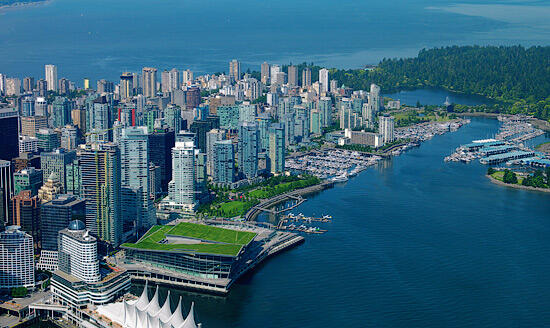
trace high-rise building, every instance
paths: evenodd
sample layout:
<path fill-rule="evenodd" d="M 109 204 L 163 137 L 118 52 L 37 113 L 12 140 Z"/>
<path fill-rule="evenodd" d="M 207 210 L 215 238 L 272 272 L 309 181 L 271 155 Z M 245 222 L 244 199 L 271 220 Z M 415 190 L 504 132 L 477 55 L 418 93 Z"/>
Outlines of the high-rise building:
<path fill-rule="evenodd" d="M 191 87 L 186 90 L 186 103 L 187 109 L 191 110 L 199 106 L 201 102 L 200 91 L 201 90 L 197 87 Z"/>
<path fill-rule="evenodd" d="M 61 127 L 67 124 L 71 121 L 70 113 L 72 109 L 70 104 L 66 97 L 56 97 L 52 104 L 53 127 Z"/>
<path fill-rule="evenodd" d="M 67 227 L 72 220 L 85 220 L 86 210 L 86 201 L 73 195 L 60 194 L 50 201 L 41 203 L 41 233 L 42 251 L 58 251 L 58 233 Z"/>
<path fill-rule="evenodd" d="M 19 287 L 34 288 L 35 284 L 33 248 L 33 237 L 21 231 L 19 226 L 8 226 L 6 230 L 0 233 L 0 289 L 10 289 Z"/>
<path fill-rule="evenodd" d="M 167 70 L 165 70 L 161 72 L 161 90 L 163 94 L 167 94 L 171 91 L 170 76 L 170 72 Z"/>
<path fill-rule="evenodd" d="M 380 116 L 379 119 L 379 133 L 383 135 L 384 140 L 384 144 L 393 142 L 395 140 L 394 135 L 394 118 L 390 116 Z"/>
<path fill-rule="evenodd" d="M 173 91 L 179 89 L 180 89 L 180 72 L 175 68 L 173 68 L 173 69 L 169 71 L 169 91 Z"/>
<path fill-rule="evenodd" d="M 114 91 L 114 83 L 106 80 L 102 79 L 97 81 L 97 93 L 101 94 L 104 93 L 113 93 Z M 119 88 L 119 90 L 122 99 L 123 98 L 127 98 L 131 96 L 131 94 L 126 93 L 126 97 L 122 97 L 122 91 L 121 93 Z M 128 86 L 129 85 L 124 86 L 126 87 L 125 91 L 127 92 L 129 91 Z M 121 80 L 121 86 L 119 87 L 122 87 L 122 77 Z M 129 82 L 132 83 L 131 79 Z M 132 77 L 131 74 L 130 77 Z"/>
<path fill-rule="evenodd" d="M 121 173 L 120 169 L 121 165 L 120 152 L 116 144 L 110 143 L 102 143 L 104 144 L 87 145 L 79 149 L 78 157 L 80 161 L 81 179 L 81 197 L 86 198 L 86 225 L 94 235 L 98 236 L 103 241 L 109 243 L 112 247 L 116 247 L 120 244 L 122 235 L 121 208 Z"/>
<path fill-rule="evenodd" d="M 172 131 L 178 132 L 182 129 L 182 125 L 181 110 L 179 106 L 171 105 L 169 105 L 164 111 L 164 118 L 165 122 Z"/>
<path fill-rule="evenodd" d="M 376 116 L 376 114 L 380 109 L 380 104 L 381 106 L 380 99 L 380 88 L 379 86 L 375 84 L 371 84 L 370 89 L 370 91 L 368 97 L 368 105 L 374 116 Z"/>
<path fill-rule="evenodd" d="M 4 108 L 0 107 L 0 159 L 10 161 L 14 158 L 18 156 L 19 152 L 19 148 L 18 143 L 19 140 L 18 135 L 19 120 L 18 113 L 14 108 Z"/>
<path fill-rule="evenodd" d="M 267 62 L 263 62 L 261 66 L 261 81 L 264 85 L 269 83 L 270 79 L 270 66 Z"/>
<path fill-rule="evenodd" d="M 219 122 L 218 117 L 214 116 L 210 116 L 205 119 L 194 121 L 189 128 L 190 132 L 195 133 L 195 145 L 202 153 L 206 153 L 206 133 L 211 130 L 219 127 Z"/>
<path fill-rule="evenodd" d="M 22 101 L 22 105 L 21 116 L 23 117 L 34 116 L 35 114 L 35 100 L 31 97 L 25 97 Z"/>
<path fill-rule="evenodd" d="M 72 124 L 73 124 L 78 127 L 81 133 L 85 133 L 87 131 L 86 128 L 86 111 L 83 109 L 73 109 L 71 112 L 71 116 Z"/>
<path fill-rule="evenodd" d="M 38 196 L 42 203 L 50 201 L 58 195 L 62 193 L 62 186 L 56 177 L 55 173 L 51 173 L 51 175 L 47 178 L 46 182 L 42 185 L 38 192 Z"/>
<path fill-rule="evenodd" d="M 269 140 L 269 150 L 270 168 L 271 172 L 275 174 L 284 172 L 285 164 L 285 128 L 280 124 L 274 124 L 270 127 Z"/>
<path fill-rule="evenodd" d="M 66 94 L 69 92 L 70 86 L 70 81 L 65 78 L 61 78 L 58 83 L 59 85 L 58 90 L 59 94 Z"/>
<path fill-rule="evenodd" d="M 288 67 L 288 85 L 292 87 L 297 86 L 298 86 L 298 70 L 296 66 L 291 65 L 289 66 Z"/>
<path fill-rule="evenodd" d="M 318 108 L 320 112 L 321 116 L 321 126 L 324 127 L 329 127 L 332 123 L 332 99 L 329 97 L 321 97 L 318 103 Z"/>
<path fill-rule="evenodd" d="M 132 73 L 128 72 L 125 72 L 121 74 L 120 79 L 120 86 L 119 91 L 120 99 L 123 99 L 121 100 L 132 98 L 134 94 L 134 84 L 133 82 L 134 78 Z M 99 85 L 98 87 L 98 93 L 99 91 Z"/>
<path fill-rule="evenodd" d="M 87 138 L 87 142 L 105 142 L 112 141 L 112 129 L 114 120 L 112 116 L 112 107 L 106 96 L 98 96 L 87 109 L 86 116 L 86 122 L 88 134 Z"/>
<path fill-rule="evenodd" d="M 39 96 L 41 97 L 36 97 L 35 102 L 35 114 L 36 116 L 47 117 L 48 115 L 48 103 L 45 97 L 43 96 Z"/>
<path fill-rule="evenodd" d="M 230 62 L 229 67 L 229 76 L 235 81 L 241 80 L 240 79 L 241 73 L 241 69 L 240 62 L 235 59 L 234 59 Z"/>
<path fill-rule="evenodd" d="M 19 96 L 21 92 L 21 80 L 18 78 L 7 78 L 6 81 L 5 94 L 8 96 Z"/>
<path fill-rule="evenodd" d="M 206 140 L 207 170 L 207 175 L 212 176 L 214 175 L 215 153 L 215 145 L 217 141 L 224 140 L 226 134 L 225 130 L 215 129 L 210 130 L 212 131 L 207 132 L 206 136 Z"/>
<path fill-rule="evenodd" d="M 239 128 L 238 152 L 239 168 L 240 172 L 248 179 L 256 177 L 258 172 L 259 133 L 257 123 L 243 122 Z"/>
<path fill-rule="evenodd" d="M 239 113 L 239 105 L 234 105 L 232 106 L 222 106 L 218 107 L 217 112 L 220 122 L 220 127 L 224 129 L 238 129 Z"/>
<path fill-rule="evenodd" d="M 157 69 L 155 68 L 150 67 L 146 67 L 142 69 L 142 73 L 143 85 L 142 84 L 143 91 L 143 95 L 146 97 L 154 97 L 156 96 L 157 86 L 156 87 L 157 81 Z"/>
<path fill-rule="evenodd" d="M 43 175 L 44 181 L 50 177 L 52 173 L 55 174 L 55 179 L 61 183 L 63 190 L 66 190 L 65 173 L 66 165 L 73 162 L 76 157 L 76 153 L 73 151 L 67 151 L 63 149 L 57 149 L 51 152 L 45 152 L 41 153 L 41 168 L 43 171 Z"/>
<path fill-rule="evenodd" d="M 47 81 L 44 79 L 39 79 L 37 82 L 37 89 L 40 97 L 46 97 L 47 93 Z"/>
<path fill-rule="evenodd" d="M 329 84 L 329 71 L 326 69 L 324 68 L 319 71 L 319 82 L 321 85 L 321 92 L 323 92 L 327 93 L 329 90 L 330 85 Z"/>
<path fill-rule="evenodd" d="M 12 197 L 11 207 L 11 214 L 10 225 L 21 226 L 21 230 L 31 235 L 33 239 L 34 252 L 37 253 L 40 247 L 40 235 L 41 237 L 40 228 L 40 201 L 38 197 L 31 195 L 31 190 L 24 190 Z"/>
<path fill-rule="evenodd" d="M 57 91 L 58 83 L 57 72 L 57 68 L 55 65 L 47 64 L 49 65 L 45 65 L 45 79 L 47 83 L 47 90 L 50 91 Z"/>
<path fill-rule="evenodd" d="M 336 93 L 336 92 L 338 88 L 338 81 L 333 79 L 334 80 L 330 80 L 330 92 L 335 93 Z"/>
<path fill-rule="evenodd" d="M 9 161 L 0 160 L 0 229 L 4 227 L 9 218 L 9 206 L 13 191 L 13 180 L 11 166 L 11 162 Z"/>
<path fill-rule="evenodd" d="M 85 91 L 86 90 L 89 90 L 90 88 L 90 80 L 88 78 L 84 78 L 83 82 L 84 86 Z"/>
<path fill-rule="evenodd" d="M 311 70 L 311 69 L 306 67 L 306 68 L 303 69 L 302 74 L 302 87 L 308 87 L 312 85 Z"/>
<path fill-rule="evenodd" d="M 29 190 L 32 196 L 38 195 L 38 191 L 43 183 L 43 171 L 40 169 L 36 169 L 33 167 L 29 167 L 14 173 L 14 195 L 17 195 L 21 192 L 25 190 Z"/>
<path fill-rule="evenodd" d="M 239 111 L 239 124 L 243 122 L 254 122 L 256 117 L 256 105 L 254 104 L 240 104 L 238 105 Z"/>
<path fill-rule="evenodd" d="M 76 278 L 86 283 L 94 283 L 100 281 L 99 263 L 97 251 L 97 239 L 90 235 L 83 222 L 79 220 L 74 220 L 64 229 L 59 231 L 58 240 L 59 266 L 59 270 Z"/>
<path fill-rule="evenodd" d="M 32 90 L 34 90 L 35 85 L 35 81 L 34 77 L 25 77 L 23 80 L 23 90 L 26 92 L 32 92 Z"/>
<path fill-rule="evenodd" d="M 137 219 L 138 229 L 142 230 L 146 230 L 156 223 L 156 219 L 155 212 L 152 200 L 150 196 L 149 183 L 150 178 L 149 173 L 148 138 L 147 127 L 130 127 L 122 130 L 122 137 L 119 144 L 121 157 L 121 182 L 123 186 L 127 186 L 135 188 L 140 188 L 140 204 L 141 210 Z"/>
<path fill-rule="evenodd" d="M 76 148 L 78 146 L 79 142 L 78 132 L 77 127 L 70 124 L 68 124 L 62 127 L 61 140 L 61 148 L 68 150 L 72 150 Z"/>
<path fill-rule="evenodd" d="M 176 207 L 179 207 L 185 210 L 193 210 L 196 204 L 195 185 L 195 159 L 194 134 L 178 135 L 179 140 L 176 141 L 175 146 L 172 150 L 172 179 L 169 185 L 169 197 Z"/>
<path fill-rule="evenodd" d="M 40 128 L 36 134 L 36 138 L 38 139 L 38 147 L 39 151 L 46 152 L 51 152 L 60 147 L 60 139 L 57 134 L 53 129 L 49 129 L 45 128 L 45 129 Z"/>
<path fill-rule="evenodd" d="M 19 154 L 26 153 L 37 153 L 38 151 L 38 139 L 35 137 L 30 137 L 22 135 L 20 135 L 19 140 Z"/>
<path fill-rule="evenodd" d="M 233 144 L 231 140 L 220 140 L 214 143 L 214 161 L 213 178 L 214 182 L 219 183 L 226 184 L 234 182 L 235 158 L 234 152 L 234 148 Z"/>
<path fill-rule="evenodd" d="M 188 69 L 182 72 L 182 84 L 186 86 L 190 85 L 193 83 L 194 79 L 193 72 L 190 70 Z"/>
<path fill-rule="evenodd" d="M 36 137 L 37 132 L 41 129 L 47 129 L 47 118 L 43 116 L 29 116 L 27 117 L 21 117 L 21 135 L 32 137 Z"/>
<path fill-rule="evenodd" d="M 149 149 L 149 161 L 160 167 L 160 181 L 162 192 L 168 192 L 168 184 L 172 177 L 172 155 L 171 151 L 175 144 L 175 132 L 167 129 L 156 129 L 153 133 L 149 133 L 149 141 L 148 145 Z"/>
<path fill-rule="evenodd" d="M 65 172 L 65 182 L 66 188 L 65 193 L 73 195 L 80 195 L 81 181 L 80 162 L 77 157 L 73 162 L 66 165 Z"/>

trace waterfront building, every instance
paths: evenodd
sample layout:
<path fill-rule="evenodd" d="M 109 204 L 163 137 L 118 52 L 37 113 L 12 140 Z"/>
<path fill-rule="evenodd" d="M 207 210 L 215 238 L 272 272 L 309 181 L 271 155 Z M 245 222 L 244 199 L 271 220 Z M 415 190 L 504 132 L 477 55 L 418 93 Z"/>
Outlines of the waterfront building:
<path fill-rule="evenodd" d="M 195 159 L 194 134 L 186 134 L 184 135 L 179 135 L 180 139 L 176 141 L 175 146 L 172 150 L 172 179 L 169 184 L 169 197 L 170 205 L 176 208 L 184 210 L 193 210 L 196 204 L 195 185 Z"/>
<path fill-rule="evenodd" d="M 18 113 L 14 108 L 4 107 L 0 107 L 0 140 L 3 142 L 0 142 L 0 159 L 10 161 L 14 158 L 18 156 L 19 152 L 18 145 L 18 136 L 19 118 Z"/>
<path fill-rule="evenodd" d="M 269 151 L 270 167 L 271 173 L 275 174 L 284 172 L 285 164 L 285 128 L 280 124 L 274 124 L 270 127 L 269 138 Z"/>
<path fill-rule="evenodd" d="M 0 223 L 0 230 L 4 227 L 9 218 L 9 208 L 10 200 L 12 195 L 13 187 L 13 179 L 12 175 L 11 162 L 9 161 L 0 160 Z"/>
<path fill-rule="evenodd" d="M 194 314 L 194 303 L 192 303 L 188 315 L 184 317 L 182 310 L 182 299 L 180 295 L 178 304 L 174 311 L 170 310 L 172 301 L 169 290 L 162 308 L 160 304 L 158 284 L 153 297 L 150 301 L 148 294 L 148 285 L 146 279 L 144 288 L 139 299 L 130 301 L 122 300 L 121 302 L 99 306 L 97 312 L 102 316 L 110 319 L 111 323 L 115 323 L 124 328 L 145 328 L 154 327 L 177 328 L 199 328 L 202 324 L 196 324 Z M 142 321 L 140 318 L 146 318 Z"/>
<path fill-rule="evenodd" d="M 229 69 L 229 74 L 231 78 L 233 78 L 234 81 L 239 81 L 240 79 L 241 73 L 241 69 L 240 62 L 235 59 L 234 59 L 230 62 Z"/>
<path fill-rule="evenodd" d="M 66 168 L 67 164 L 72 163 L 76 158 L 76 151 L 67 151 L 63 149 L 56 149 L 51 152 L 41 152 L 41 168 L 43 171 L 43 175 L 44 183 L 53 173 L 55 176 L 55 180 L 59 181 L 61 184 L 63 192 L 66 188 L 66 184 L 65 180 L 66 172 Z"/>
<path fill-rule="evenodd" d="M 36 137 L 37 132 L 41 129 L 47 129 L 48 123 L 47 117 L 43 116 L 27 116 L 25 117 L 21 117 L 21 135 L 31 137 Z"/>
<path fill-rule="evenodd" d="M 288 85 L 291 87 L 298 86 L 298 70 L 296 66 L 291 65 L 289 66 L 288 67 Z"/>
<path fill-rule="evenodd" d="M 349 139 L 351 144 L 355 144 L 373 147 L 377 148 L 384 145 L 384 139 L 383 135 L 378 133 L 372 132 L 358 131 L 354 131 L 350 129 L 346 129 L 344 134 L 345 138 Z"/>
<path fill-rule="evenodd" d="M 156 87 L 157 81 L 157 69 L 155 68 L 149 67 L 145 67 L 142 71 L 142 76 L 143 82 L 142 86 L 143 90 L 143 95 L 146 97 L 151 98 L 156 96 L 157 86 Z"/>
<path fill-rule="evenodd" d="M 0 289 L 9 289 L 21 287 L 30 288 L 34 288 L 35 284 L 33 242 L 32 236 L 21 231 L 19 226 L 8 226 L 5 231 L 0 232 Z"/>
<path fill-rule="evenodd" d="M 394 133 L 394 118 L 390 116 L 380 116 L 379 119 L 379 131 L 383 136 L 384 140 L 384 144 L 393 142 L 395 140 Z"/>
<path fill-rule="evenodd" d="M 149 183 L 150 178 L 149 171 L 148 137 L 147 128 L 142 126 L 140 127 L 129 127 L 122 130 L 122 138 L 119 144 L 120 148 L 121 162 L 121 185 L 140 189 L 141 194 L 139 203 L 141 208 L 137 221 L 137 225 L 138 229 L 147 229 L 157 222 L 153 202 L 150 196 Z"/>
<path fill-rule="evenodd" d="M 38 145 L 39 143 L 38 138 L 34 137 L 24 136 L 26 135 L 20 135 L 19 138 L 19 154 L 26 153 L 37 153 L 38 151 Z"/>
<path fill-rule="evenodd" d="M 74 313 L 90 305 L 98 305 L 110 303 L 127 292 L 131 284 L 130 279 L 126 271 L 120 268 L 105 268 L 100 271 L 97 250 L 97 240 L 80 220 L 74 220 L 64 229 L 59 232 L 58 241 L 59 263 L 58 270 L 54 271 L 51 280 L 51 289 L 54 303 L 66 306 Z"/>
<path fill-rule="evenodd" d="M 32 236 L 34 251 L 38 252 L 40 245 L 40 240 L 41 234 L 40 230 L 41 226 L 40 221 L 40 200 L 36 195 L 32 195 L 30 190 L 24 190 L 12 197 L 11 206 L 11 214 L 10 225 L 19 226 L 25 232 Z"/>
<path fill-rule="evenodd" d="M 325 68 L 324 68 L 319 71 L 319 82 L 321 86 L 321 92 L 323 93 L 327 93 L 329 90 L 329 71 Z"/>
<path fill-rule="evenodd" d="M 38 195 L 38 191 L 43 183 L 43 171 L 40 169 L 36 169 L 34 167 L 30 167 L 17 171 L 14 175 L 14 195 L 18 195 L 21 191 L 28 190 L 31 192 L 31 196 L 34 196 Z"/>
<path fill-rule="evenodd" d="M 233 144 L 231 140 L 219 140 L 214 143 L 214 158 L 213 171 L 212 173 L 214 182 L 224 184 L 229 184 L 234 181 L 235 161 L 234 148 Z"/>
<path fill-rule="evenodd" d="M 264 84 L 264 85 L 269 83 L 270 79 L 270 66 L 267 62 L 263 62 L 261 66 L 261 83 Z"/>
<path fill-rule="evenodd" d="M 257 176 L 258 172 L 259 134 L 257 123 L 243 122 L 239 125 L 238 146 L 238 158 L 239 170 L 247 179 L 251 179 Z"/>
<path fill-rule="evenodd" d="M 109 244 L 113 247 L 117 247 L 121 241 L 122 226 L 121 217 L 121 164 L 120 151 L 116 145 L 112 143 L 104 143 L 106 144 L 90 145 L 81 146 L 78 156 L 80 161 L 81 181 L 81 197 L 86 198 L 86 226 L 93 234 Z"/>
<path fill-rule="evenodd" d="M 55 65 L 49 64 L 45 66 L 45 79 L 47 83 L 47 90 L 57 92 L 58 83 L 57 74 L 57 68 Z"/>

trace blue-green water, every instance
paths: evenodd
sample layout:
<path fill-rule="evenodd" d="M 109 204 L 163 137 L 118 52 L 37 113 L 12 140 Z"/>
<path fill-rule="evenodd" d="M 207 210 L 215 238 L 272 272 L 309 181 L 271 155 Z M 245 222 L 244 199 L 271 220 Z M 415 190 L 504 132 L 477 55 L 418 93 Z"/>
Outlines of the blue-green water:
<path fill-rule="evenodd" d="M 195 300 L 198 319 L 208 328 L 230 327 L 550 327 L 550 194 L 507 188 L 493 184 L 484 176 L 487 167 L 475 162 L 468 164 L 443 162 L 443 158 L 460 145 L 496 132 L 499 124 L 495 119 L 472 118 L 472 123 L 463 127 L 457 132 L 434 137 L 419 147 L 369 169 L 347 182 L 313 196 L 295 211 L 310 215 L 332 214 L 333 223 L 322 225 L 330 231 L 322 235 L 308 235 L 304 244 L 271 259 L 235 285 L 226 299 L 183 292 L 187 306 Z M 536 141 L 549 140 L 542 137 Z"/>
<path fill-rule="evenodd" d="M 497 44 L 550 45 L 549 4 L 544 0 L 518 0 L 512 1 L 490 0 L 400 0 L 385 1 L 369 0 L 285 0 L 273 1 L 251 0 L 165 0 L 161 1 L 141 0 L 50 0 L 46 4 L 16 9 L 0 10 L 0 72 L 12 76 L 28 76 L 43 77 L 45 63 L 57 64 L 59 77 L 66 77 L 81 84 L 84 77 L 92 78 L 92 83 L 101 78 L 116 80 L 123 70 L 139 71 L 144 66 L 163 68 L 188 68 L 198 73 L 228 71 L 228 61 L 235 58 L 242 61 L 243 70 L 249 67 L 257 69 L 264 60 L 277 63 L 300 62 L 312 62 L 333 67 L 353 68 L 376 63 L 384 57 L 413 56 L 422 48 L 459 44 Z"/>

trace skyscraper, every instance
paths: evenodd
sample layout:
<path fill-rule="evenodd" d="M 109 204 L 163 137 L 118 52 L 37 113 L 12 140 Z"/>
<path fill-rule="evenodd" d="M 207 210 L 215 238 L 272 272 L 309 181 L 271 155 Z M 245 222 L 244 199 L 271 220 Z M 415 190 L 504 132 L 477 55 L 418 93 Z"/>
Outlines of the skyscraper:
<path fill-rule="evenodd" d="M 18 226 L 8 226 L 6 230 L 0 233 L 0 289 L 10 289 L 19 287 L 34 288 L 35 284 L 33 246 L 33 237 L 21 231 Z"/>
<path fill-rule="evenodd" d="M 71 108 L 70 104 L 67 98 L 63 97 L 56 97 L 52 104 L 53 127 L 61 127 L 71 122 L 71 118 L 70 114 Z"/>
<path fill-rule="evenodd" d="M 18 133 L 19 122 L 18 112 L 14 108 L 4 107 L 5 108 L 0 107 L 0 159 L 9 161 L 18 156 L 19 155 L 19 151 L 18 140 L 19 142 Z"/>
<path fill-rule="evenodd" d="M 280 124 L 274 124 L 270 127 L 269 140 L 269 150 L 270 168 L 271 172 L 275 174 L 284 172 L 285 164 L 285 128 Z"/>
<path fill-rule="evenodd" d="M 215 129 L 210 130 L 212 131 L 207 132 L 206 137 L 206 144 L 207 166 L 207 173 L 210 177 L 214 175 L 215 153 L 215 144 L 219 141 L 225 139 L 225 134 L 226 134 L 225 130 Z"/>
<path fill-rule="evenodd" d="M 23 80 L 23 90 L 26 92 L 30 92 L 34 89 L 35 83 L 34 77 L 25 77 Z"/>
<path fill-rule="evenodd" d="M 61 184 L 56 177 L 55 173 L 51 173 L 51 174 L 43 184 L 38 192 L 38 196 L 42 203 L 50 201 L 58 195 L 62 193 L 63 188 Z"/>
<path fill-rule="evenodd" d="M 256 177 L 258 172 L 258 165 L 259 133 L 257 123 L 243 122 L 239 127 L 238 153 L 239 169 L 247 179 L 250 179 Z"/>
<path fill-rule="evenodd" d="M 145 230 L 149 229 L 152 225 L 156 224 L 156 219 L 155 212 L 152 200 L 150 196 L 149 183 L 150 178 L 149 173 L 148 136 L 147 127 L 130 127 L 122 130 L 122 138 L 120 142 L 121 162 L 121 182 L 123 186 L 127 186 L 135 188 L 140 188 L 140 202 L 141 210 L 137 219 L 137 223 L 138 229 Z"/>
<path fill-rule="evenodd" d="M 380 88 L 379 86 L 375 84 L 371 84 L 370 89 L 370 91 L 368 97 L 368 105 L 374 116 L 376 116 L 376 114 L 380 109 Z"/>
<path fill-rule="evenodd" d="M 312 82 L 311 73 L 311 69 L 306 67 L 302 72 L 302 87 L 306 87 L 311 86 Z"/>
<path fill-rule="evenodd" d="M 221 140 L 214 143 L 214 163 L 213 178 L 214 182 L 223 184 L 232 183 L 234 180 L 234 171 L 235 167 L 234 152 L 234 148 L 233 144 L 231 140 Z"/>
<path fill-rule="evenodd" d="M 35 254 L 38 250 L 40 245 L 40 201 L 38 197 L 31 195 L 31 190 L 24 190 L 12 197 L 11 207 L 11 214 L 10 225 L 21 226 L 21 230 L 31 235 L 33 239 Z"/>
<path fill-rule="evenodd" d="M 120 79 L 120 86 L 119 91 L 120 97 L 122 100 L 127 99 L 133 97 L 134 92 L 133 75 L 133 74 L 129 72 L 125 72 L 121 74 Z M 98 87 L 98 93 L 99 91 L 99 85 Z"/>
<path fill-rule="evenodd" d="M 379 119 L 379 133 L 382 134 L 384 139 L 384 143 L 390 143 L 394 141 L 394 118 L 390 116 L 380 116 Z"/>
<path fill-rule="evenodd" d="M 142 69 L 143 89 L 143 93 L 145 97 L 153 97 L 156 95 L 157 73 L 157 68 L 146 67 Z"/>
<path fill-rule="evenodd" d="M 86 116 L 86 122 L 88 134 L 87 137 L 87 142 L 105 142 L 112 141 L 112 129 L 114 120 L 112 117 L 112 110 L 111 105 L 108 101 L 106 96 L 99 96 L 87 107 Z"/>
<path fill-rule="evenodd" d="M 29 167 L 14 173 L 14 195 L 18 195 L 21 191 L 28 190 L 31 192 L 31 196 L 37 195 L 39 190 L 43 183 L 43 171 L 40 169 L 36 169 L 33 167 Z"/>
<path fill-rule="evenodd" d="M 264 85 L 270 82 L 270 66 L 267 62 L 263 62 L 261 66 L 261 81 Z"/>
<path fill-rule="evenodd" d="M 175 146 L 172 150 L 172 180 L 169 185 L 169 197 L 176 207 L 188 210 L 193 210 L 196 204 L 195 189 L 195 165 L 194 142 L 194 138 L 193 134 L 187 134 L 182 136 L 176 141 Z"/>
<path fill-rule="evenodd" d="M 116 247 L 120 244 L 122 231 L 121 212 L 121 165 L 120 152 L 117 146 L 112 143 L 103 143 L 105 144 L 87 145 L 81 149 L 78 155 L 81 166 L 81 196 L 86 199 L 86 225 L 94 235 L 98 236 L 102 240 Z"/>
<path fill-rule="evenodd" d="M 229 67 L 229 73 L 230 77 L 232 77 L 234 81 L 236 81 L 240 80 L 241 72 L 240 62 L 235 59 L 234 59 L 230 62 Z"/>
<path fill-rule="evenodd" d="M 58 232 L 67 227 L 72 220 L 84 220 L 86 215 L 86 204 L 85 200 L 72 195 L 62 194 L 57 196 L 49 202 L 42 203 L 41 208 L 41 231 L 42 251 L 58 251 Z"/>
<path fill-rule="evenodd" d="M 74 220 L 64 229 L 59 232 L 58 239 L 59 265 L 59 270 L 65 273 L 75 277 L 86 283 L 94 283 L 100 281 L 99 262 L 97 252 L 97 239 L 90 235 L 83 222 L 79 220 Z"/>
<path fill-rule="evenodd" d="M 164 116 L 165 122 L 168 126 L 171 129 L 176 132 L 178 132 L 182 129 L 182 125 L 181 110 L 179 106 L 171 105 L 169 105 L 164 111 Z"/>
<path fill-rule="evenodd" d="M 173 91 L 179 89 L 180 89 L 180 72 L 175 68 L 173 68 L 173 69 L 169 71 L 169 91 Z"/>
<path fill-rule="evenodd" d="M 57 73 L 57 68 L 55 65 L 49 64 L 45 66 L 45 79 L 47 83 L 47 90 L 50 91 L 57 91 L 58 84 Z"/>
<path fill-rule="evenodd" d="M 167 70 L 165 70 L 161 72 L 161 90 L 163 94 L 167 94 L 171 91 L 170 76 L 170 72 Z"/>
<path fill-rule="evenodd" d="M 319 71 L 319 81 L 321 85 L 321 92 L 325 92 L 325 93 L 329 91 L 329 86 L 330 88 L 329 81 L 329 73 L 327 69 L 324 68 Z"/>
<path fill-rule="evenodd" d="M 76 157 L 76 153 L 73 151 L 67 151 L 63 149 L 57 149 L 51 152 L 45 152 L 41 153 L 41 168 L 43 172 L 44 184 L 49 177 L 50 177 L 52 173 L 55 174 L 55 179 L 60 182 L 64 191 L 66 190 L 65 173 L 66 165 L 73 162 Z"/>
<path fill-rule="evenodd" d="M 4 227 L 9 218 L 9 206 L 12 194 L 13 186 L 12 174 L 11 167 L 11 162 L 9 161 L 0 160 L 0 229 Z"/>
<path fill-rule="evenodd" d="M 153 133 L 149 133 L 149 141 L 148 145 L 149 149 L 149 161 L 160 167 L 160 181 L 162 192 L 168 192 L 168 184 L 172 177 L 172 158 L 171 151 L 175 144 L 175 132 L 167 129 L 156 129 Z"/>
<path fill-rule="evenodd" d="M 297 67 L 296 67 L 292 65 L 290 66 L 288 66 L 288 85 L 292 87 L 299 85 L 298 84 L 298 72 Z"/>

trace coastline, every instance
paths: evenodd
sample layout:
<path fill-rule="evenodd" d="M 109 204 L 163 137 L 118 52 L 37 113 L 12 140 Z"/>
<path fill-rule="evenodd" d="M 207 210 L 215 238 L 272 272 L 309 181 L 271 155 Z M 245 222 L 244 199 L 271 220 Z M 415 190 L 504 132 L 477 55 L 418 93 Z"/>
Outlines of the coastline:
<path fill-rule="evenodd" d="M 472 113 L 464 112 L 462 113 L 454 113 L 458 116 L 462 116 L 461 117 L 465 116 L 480 117 L 486 117 L 495 118 L 499 116 L 511 116 L 511 114 L 495 113 L 476 112 Z M 537 128 L 543 130 L 547 132 L 550 132 L 550 122 L 542 120 L 535 118 L 533 118 L 529 121 Z"/>
<path fill-rule="evenodd" d="M 498 180 L 489 175 L 486 175 L 490 180 L 493 183 L 498 185 L 512 188 L 521 189 L 532 191 L 536 191 L 541 192 L 550 193 L 550 188 L 543 189 L 541 188 L 537 188 L 529 186 L 526 186 L 514 184 L 508 184 Z"/>
<path fill-rule="evenodd" d="M 12 4 L 0 6 L 0 12 L 12 9 L 20 9 L 28 7 L 43 5 L 48 3 L 53 0 L 39 0 L 41 1 L 29 2 L 17 2 Z"/>

